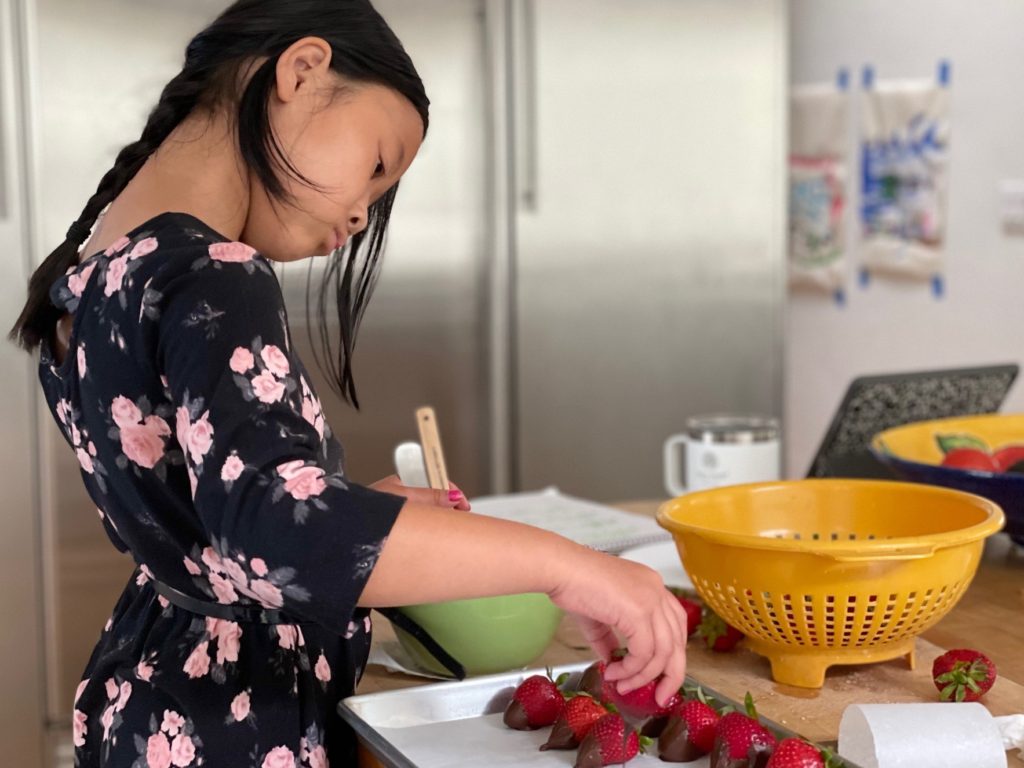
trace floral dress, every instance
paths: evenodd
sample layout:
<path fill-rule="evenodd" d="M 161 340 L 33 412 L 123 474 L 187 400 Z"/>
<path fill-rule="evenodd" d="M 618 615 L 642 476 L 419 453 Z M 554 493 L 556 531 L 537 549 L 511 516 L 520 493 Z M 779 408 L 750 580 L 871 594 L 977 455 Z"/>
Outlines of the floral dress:
<path fill-rule="evenodd" d="M 369 613 L 356 604 L 404 499 L 357 486 L 344 476 L 342 448 L 330 431 L 307 373 L 292 349 L 281 289 L 268 262 L 247 245 L 227 240 L 190 215 L 165 212 L 71 269 L 49 292 L 54 305 L 73 314 L 71 344 L 60 365 L 45 341 L 38 370 L 46 399 L 67 442 L 78 457 L 84 482 L 113 546 L 130 553 L 138 566 L 100 637 L 74 698 L 73 733 L 77 766 L 131 768 L 317 768 L 354 765 L 354 737 L 335 712 L 339 700 L 352 693 L 366 663 L 371 632 Z M 170 593 L 243 617 L 237 621 L 183 608 Z"/>

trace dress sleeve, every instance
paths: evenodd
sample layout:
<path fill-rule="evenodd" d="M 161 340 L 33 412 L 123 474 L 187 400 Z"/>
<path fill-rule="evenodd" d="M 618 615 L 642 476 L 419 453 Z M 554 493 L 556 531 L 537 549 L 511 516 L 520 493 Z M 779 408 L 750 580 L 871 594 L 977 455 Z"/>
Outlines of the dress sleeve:
<path fill-rule="evenodd" d="M 405 499 L 350 483 L 340 466 L 330 466 L 324 450 L 324 423 L 318 400 L 291 350 L 283 299 L 277 279 L 267 262 L 242 243 L 217 243 L 200 251 L 189 269 L 160 285 L 156 360 L 175 409 L 175 433 L 183 451 L 196 512 L 211 546 L 195 548 L 184 564 L 198 586 L 220 603 L 248 602 L 245 598 L 317 623 L 342 634 L 351 620 L 359 597 Z"/>

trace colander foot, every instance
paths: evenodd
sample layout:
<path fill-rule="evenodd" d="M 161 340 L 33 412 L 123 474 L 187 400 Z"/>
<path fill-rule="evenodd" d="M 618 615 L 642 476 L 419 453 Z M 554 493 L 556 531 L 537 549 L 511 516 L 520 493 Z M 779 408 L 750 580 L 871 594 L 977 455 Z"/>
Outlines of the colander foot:
<path fill-rule="evenodd" d="M 821 688 L 824 684 L 826 672 L 831 663 L 823 660 L 805 655 L 778 655 L 772 654 L 770 658 L 772 676 L 775 681 L 782 684 L 803 688 Z"/>
<path fill-rule="evenodd" d="M 905 656 L 908 666 L 909 670 L 914 671 L 916 668 L 916 651 L 915 653 L 916 645 L 914 649 L 913 647 Z"/>

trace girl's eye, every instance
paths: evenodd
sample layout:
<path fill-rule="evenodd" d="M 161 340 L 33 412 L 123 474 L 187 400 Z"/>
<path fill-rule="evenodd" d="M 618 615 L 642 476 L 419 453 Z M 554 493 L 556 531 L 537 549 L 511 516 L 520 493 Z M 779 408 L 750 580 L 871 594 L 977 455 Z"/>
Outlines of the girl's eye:
<path fill-rule="evenodd" d="M 382 160 L 378 158 L 378 162 L 375 168 L 373 176 L 375 178 L 385 175 L 385 169 Z"/>

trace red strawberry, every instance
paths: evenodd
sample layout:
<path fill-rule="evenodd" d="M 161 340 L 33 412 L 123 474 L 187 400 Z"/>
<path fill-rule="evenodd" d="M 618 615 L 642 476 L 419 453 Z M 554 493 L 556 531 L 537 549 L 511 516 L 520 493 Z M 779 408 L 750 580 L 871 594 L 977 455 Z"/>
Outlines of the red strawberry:
<path fill-rule="evenodd" d="M 669 591 L 675 596 L 686 613 L 687 621 L 687 637 L 691 636 L 696 632 L 698 627 L 701 622 L 702 610 L 702 604 L 691 598 L 693 592 L 678 588 L 668 587 Z"/>
<path fill-rule="evenodd" d="M 577 694 L 569 699 L 563 712 L 555 722 L 553 730 L 546 743 L 540 747 L 541 752 L 551 749 L 574 749 L 579 745 L 596 722 L 608 713 L 607 709 L 599 702 L 587 694 Z"/>
<path fill-rule="evenodd" d="M 992 458 L 999 472 L 1008 472 L 1017 464 L 1024 462 L 1024 445 L 1016 444 L 1006 446 L 996 451 L 992 454 Z"/>
<path fill-rule="evenodd" d="M 992 456 L 986 452 L 975 448 L 957 448 L 948 452 L 942 461 L 941 466 L 976 471 L 997 472 L 998 470 Z"/>
<path fill-rule="evenodd" d="M 678 692 L 672 694 L 665 706 L 660 706 L 655 699 L 655 691 L 661 677 L 649 682 L 643 686 L 626 694 L 619 693 L 617 687 L 618 681 L 603 681 L 601 700 L 614 705 L 620 711 L 631 718 L 640 719 L 651 717 L 658 717 L 666 715 L 681 703 L 682 699 Z"/>
<path fill-rule="evenodd" d="M 737 643 L 745 637 L 740 631 L 729 625 L 708 607 L 697 631 L 711 650 L 718 652 L 727 652 L 733 650 Z"/>
<path fill-rule="evenodd" d="M 787 738 L 780 743 L 766 763 L 765 768 L 825 768 L 830 764 L 834 764 L 831 759 L 826 760 L 821 751 L 817 748 L 805 741 L 793 738 Z"/>
<path fill-rule="evenodd" d="M 934 661 L 932 670 L 933 680 L 941 695 L 942 701 L 977 701 L 991 688 L 996 678 L 996 666 L 987 656 L 975 650 L 963 649 L 955 649 L 946 652 Z"/>
<path fill-rule="evenodd" d="M 530 730 L 548 726 L 555 722 L 564 709 L 565 701 L 559 687 L 569 675 L 559 676 L 558 682 L 553 680 L 548 676 L 536 675 L 531 676 L 518 686 L 504 714 L 504 722 L 508 727 L 518 730 Z"/>
<path fill-rule="evenodd" d="M 691 762 L 712 751 L 714 744 L 716 727 L 720 719 L 719 714 L 704 701 L 694 699 L 685 702 L 674 710 L 659 740 L 659 754 L 662 760 L 668 762 Z"/>
<path fill-rule="evenodd" d="M 575 768 L 598 768 L 605 765 L 622 764 L 636 756 L 640 750 L 641 739 L 631 727 L 627 738 L 626 724 L 620 714 L 606 714 L 593 726 L 581 744 L 577 756 Z M 643 741 L 644 745 L 649 741 L 644 737 Z"/>
<path fill-rule="evenodd" d="M 731 761 L 747 759 L 752 766 L 759 757 L 772 752 L 776 744 L 776 739 L 770 731 L 758 722 L 752 699 L 748 692 L 746 699 L 747 714 L 732 712 L 725 715 L 719 720 L 715 733 L 715 743 L 712 751 L 711 768 L 725 768 L 731 765 Z"/>

